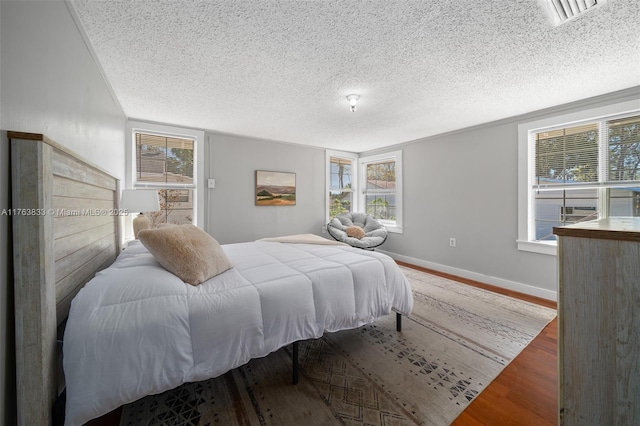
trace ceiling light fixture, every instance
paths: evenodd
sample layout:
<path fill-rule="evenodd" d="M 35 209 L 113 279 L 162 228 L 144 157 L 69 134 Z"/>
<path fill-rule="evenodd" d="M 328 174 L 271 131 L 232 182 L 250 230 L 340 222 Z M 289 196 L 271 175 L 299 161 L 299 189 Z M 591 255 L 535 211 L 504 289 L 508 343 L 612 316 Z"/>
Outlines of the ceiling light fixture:
<path fill-rule="evenodd" d="M 356 111 L 356 104 L 360 97 L 359 95 L 355 94 L 351 94 L 346 97 L 347 100 L 349 101 L 351 113 Z"/>

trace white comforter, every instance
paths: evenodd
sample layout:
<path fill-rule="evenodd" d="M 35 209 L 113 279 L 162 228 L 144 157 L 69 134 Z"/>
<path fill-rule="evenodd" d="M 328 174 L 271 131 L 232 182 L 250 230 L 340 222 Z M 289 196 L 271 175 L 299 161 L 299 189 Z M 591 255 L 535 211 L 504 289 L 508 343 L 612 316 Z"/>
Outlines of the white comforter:
<path fill-rule="evenodd" d="M 222 246 L 235 267 L 196 287 L 188 285 L 161 267 L 139 242 L 132 242 L 111 267 L 102 271 L 82 289 L 73 301 L 64 337 L 64 367 L 67 390 L 66 425 L 78 425 L 146 395 L 159 393 L 185 383 L 216 377 L 257 357 L 262 357 L 292 342 L 321 336 L 324 332 L 355 328 L 395 310 L 406 315 L 411 312 L 413 301 L 409 284 L 393 260 L 385 255 L 349 247 L 306 244 L 287 244 L 260 241 Z"/>

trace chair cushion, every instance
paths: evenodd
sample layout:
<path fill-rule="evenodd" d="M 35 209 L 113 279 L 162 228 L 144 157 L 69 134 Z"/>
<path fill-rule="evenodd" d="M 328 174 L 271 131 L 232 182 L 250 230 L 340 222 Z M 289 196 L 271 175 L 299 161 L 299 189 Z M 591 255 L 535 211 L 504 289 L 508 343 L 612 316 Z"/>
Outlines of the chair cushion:
<path fill-rule="evenodd" d="M 359 212 L 352 213 L 343 213 L 333 218 L 327 226 L 327 230 L 332 237 L 337 240 L 358 248 L 369 249 L 379 246 L 387 239 L 387 230 L 382 224 L 371 215 Z M 360 238 L 356 238 L 347 234 L 347 228 L 355 226 L 362 228 L 364 232 L 364 236 Z"/>

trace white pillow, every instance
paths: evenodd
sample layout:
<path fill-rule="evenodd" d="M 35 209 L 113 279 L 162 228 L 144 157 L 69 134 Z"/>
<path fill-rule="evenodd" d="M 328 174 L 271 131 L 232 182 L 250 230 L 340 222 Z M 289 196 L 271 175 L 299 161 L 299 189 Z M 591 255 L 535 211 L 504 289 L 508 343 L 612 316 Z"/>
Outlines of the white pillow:
<path fill-rule="evenodd" d="M 138 235 L 140 241 L 163 267 L 187 283 L 197 285 L 233 267 L 223 250 L 217 241 L 206 232 L 191 224 L 161 228 L 141 230 Z"/>

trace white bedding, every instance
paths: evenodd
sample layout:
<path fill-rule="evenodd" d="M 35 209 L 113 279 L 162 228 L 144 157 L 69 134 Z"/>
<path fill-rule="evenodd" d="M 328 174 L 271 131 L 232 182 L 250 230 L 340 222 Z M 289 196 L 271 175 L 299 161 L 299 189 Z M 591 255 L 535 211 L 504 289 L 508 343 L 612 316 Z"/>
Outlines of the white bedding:
<path fill-rule="evenodd" d="M 324 332 L 355 328 L 394 311 L 407 315 L 411 312 L 413 301 L 410 286 L 395 262 L 386 255 L 344 246 L 304 244 L 288 244 L 260 241 L 222 246 L 235 267 L 195 287 L 187 284 L 161 267 L 138 241 L 131 243 L 111 267 L 98 273 L 73 300 L 64 338 L 64 367 L 67 390 L 66 425 L 78 425 L 146 395 L 159 393 L 186 383 L 216 377 L 257 357 L 262 357 L 294 341 L 320 337 Z"/>

